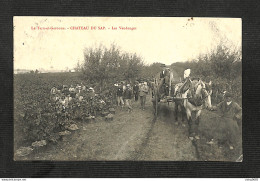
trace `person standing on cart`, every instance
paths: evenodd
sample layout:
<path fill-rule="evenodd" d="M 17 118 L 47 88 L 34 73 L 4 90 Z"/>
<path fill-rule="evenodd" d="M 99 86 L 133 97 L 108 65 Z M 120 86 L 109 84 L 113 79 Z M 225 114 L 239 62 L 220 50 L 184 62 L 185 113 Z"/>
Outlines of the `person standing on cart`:
<path fill-rule="evenodd" d="M 164 64 L 161 65 L 162 69 L 162 70 L 160 74 L 160 79 L 163 79 L 165 77 L 166 73 L 166 65 Z"/>
<path fill-rule="evenodd" d="M 168 96 L 169 94 L 169 89 L 170 83 L 169 85 L 170 77 L 170 70 L 168 67 L 167 69 L 165 65 L 161 65 L 163 66 L 163 69 L 161 73 L 160 74 L 159 90 L 160 97 L 163 98 L 164 96 Z"/>

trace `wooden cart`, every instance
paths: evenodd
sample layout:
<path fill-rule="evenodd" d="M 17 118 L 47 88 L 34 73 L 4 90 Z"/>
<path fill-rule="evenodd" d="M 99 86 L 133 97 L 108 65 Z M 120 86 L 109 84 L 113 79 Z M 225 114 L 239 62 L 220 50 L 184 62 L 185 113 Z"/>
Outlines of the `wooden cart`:
<path fill-rule="evenodd" d="M 167 103 L 169 107 L 170 102 L 174 102 L 174 98 L 172 94 L 172 88 L 173 90 L 172 83 L 172 75 L 170 71 L 170 76 L 168 86 L 169 84 L 169 89 L 168 96 L 166 96 L 162 98 L 160 96 L 159 92 L 160 86 L 160 82 L 161 80 L 158 75 L 156 76 L 158 77 L 154 78 L 153 86 L 153 90 L 154 100 L 156 100 L 158 101 L 155 101 L 154 110 L 154 117 L 156 121 L 158 114 L 158 110 L 159 104 L 163 103 Z"/>

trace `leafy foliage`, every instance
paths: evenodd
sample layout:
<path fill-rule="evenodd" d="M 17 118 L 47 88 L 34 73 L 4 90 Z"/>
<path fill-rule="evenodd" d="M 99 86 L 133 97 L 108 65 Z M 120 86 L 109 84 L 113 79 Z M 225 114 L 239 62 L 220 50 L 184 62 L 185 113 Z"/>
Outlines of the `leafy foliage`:
<path fill-rule="evenodd" d="M 149 78 L 153 78 L 156 74 L 160 72 L 162 68 L 161 69 L 161 64 L 163 63 L 156 62 L 150 65 L 144 66 L 142 70 L 142 77 Z"/>
<path fill-rule="evenodd" d="M 235 99 L 241 104 L 242 98 L 242 72 L 241 51 L 236 50 L 232 51 L 228 48 L 220 44 L 216 49 L 212 51 L 207 54 L 201 55 L 195 60 L 187 62 L 182 63 L 178 62 L 171 65 L 177 71 L 179 75 L 183 75 L 183 71 L 188 68 L 190 68 L 192 72 L 192 77 L 199 77 L 204 80 L 207 81 L 213 80 L 213 101 L 218 102 L 222 99 L 218 98 L 222 96 L 218 95 L 225 90 L 230 92 L 234 94 Z"/>
<path fill-rule="evenodd" d="M 69 85 L 74 85 L 78 84 L 82 81 L 77 73 L 56 73 L 52 74 L 19 74 L 14 76 L 14 137 L 15 147 L 23 146 L 28 143 L 45 139 L 44 140 L 56 142 L 59 137 L 58 132 L 65 130 L 67 126 L 79 120 L 84 120 L 91 115 L 97 115 L 104 110 L 106 110 L 114 104 L 112 94 L 110 91 L 103 92 L 91 99 L 86 96 L 83 92 L 82 96 L 87 97 L 82 102 L 76 101 L 72 101 L 66 109 L 63 109 L 61 105 L 51 100 L 50 94 L 50 90 L 53 86 L 60 87 L 64 84 Z M 105 104 L 100 101 L 101 100 L 105 101 Z"/>
<path fill-rule="evenodd" d="M 116 45 L 112 44 L 109 50 L 101 45 L 97 48 L 86 48 L 84 52 L 84 62 L 81 67 L 84 76 L 87 80 L 91 80 L 100 82 L 102 89 L 104 86 L 104 82 L 109 82 L 113 81 L 126 80 L 130 81 L 134 79 L 139 76 L 143 65 L 142 59 L 135 54 L 133 54 L 122 52 L 120 50 Z"/>

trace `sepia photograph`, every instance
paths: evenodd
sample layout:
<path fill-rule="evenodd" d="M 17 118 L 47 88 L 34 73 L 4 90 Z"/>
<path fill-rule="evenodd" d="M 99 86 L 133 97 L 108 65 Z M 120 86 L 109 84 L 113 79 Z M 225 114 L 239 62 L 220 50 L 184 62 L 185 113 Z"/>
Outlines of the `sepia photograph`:
<path fill-rule="evenodd" d="M 35 16 L 13 16 L 13 39 L 14 47 L 13 51 L 14 97 L 14 161 L 37 161 L 41 160 L 54 161 L 216 161 L 243 162 L 242 137 L 242 18 L 162 17 L 67 17 Z"/>

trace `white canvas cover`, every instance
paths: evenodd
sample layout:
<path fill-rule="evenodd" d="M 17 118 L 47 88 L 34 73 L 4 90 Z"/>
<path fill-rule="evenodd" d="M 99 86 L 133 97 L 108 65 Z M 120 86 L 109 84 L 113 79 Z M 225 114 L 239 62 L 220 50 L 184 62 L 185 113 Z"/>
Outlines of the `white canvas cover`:
<path fill-rule="evenodd" d="M 190 69 L 186 69 L 184 72 L 184 79 L 188 77 L 189 77 L 191 70 Z"/>

